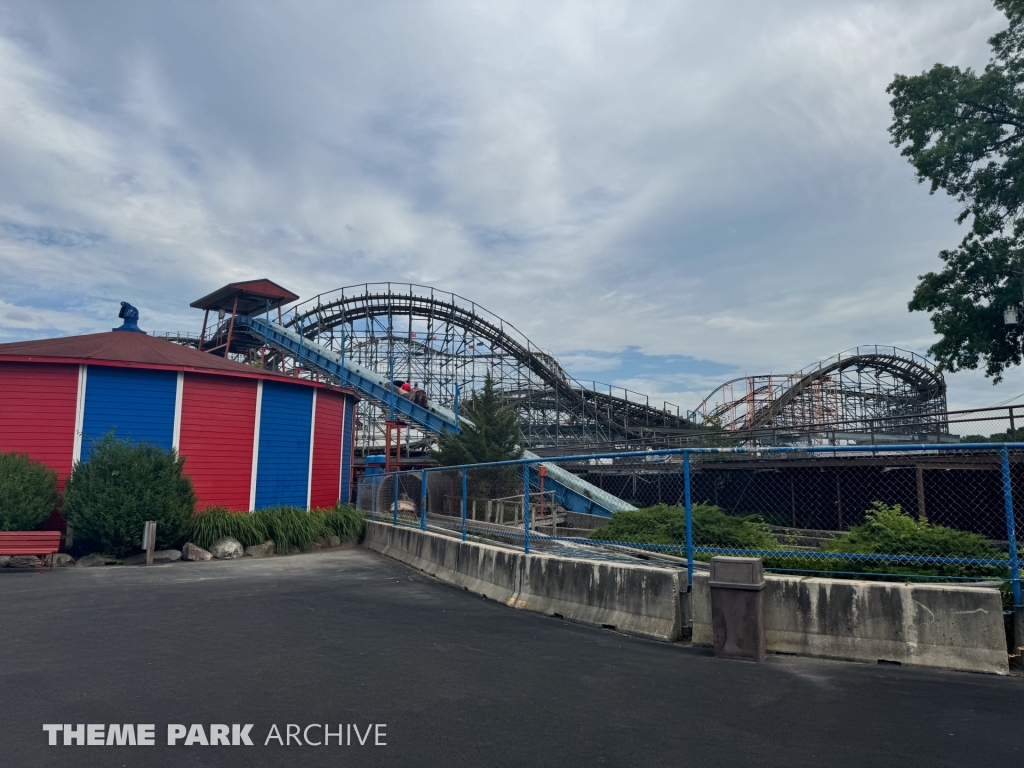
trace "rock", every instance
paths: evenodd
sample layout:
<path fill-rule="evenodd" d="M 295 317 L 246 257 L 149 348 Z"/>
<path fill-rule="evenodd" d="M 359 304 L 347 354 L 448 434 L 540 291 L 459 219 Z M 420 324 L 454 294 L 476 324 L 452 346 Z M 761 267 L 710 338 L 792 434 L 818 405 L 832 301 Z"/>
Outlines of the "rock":
<path fill-rule="evenodd" d="M 266 556 L 266 544 L 259 544 L 245 547 L 244 551 L 244 555 L 248 557 L 261 558 Z"/>
<path fill-rule="evenodd" d="M 127 557 L 123 562 L 124 565 L 141 565 L 145 564 L 146 558 L 146 553 L 138 553 Z"/>
<path fill-rule="evenodd" d="M 311 546 L 311 550 L 315 551 L 319 550 L 323 548 L 321 542 L 318 540 L 313 542 Z"/>
<path fill-rule="evenodd" d="M 234 559 L 243 557 L 244 553 L 244 549 L 239 541 L 232 537 L 225 537 L 218 540 L 210 549 L 212 556 L 217 559 Z"/>
<path fill-rule="evenodd" d="M 341 546 L 341 540 L 339 536 L 331 536 L 328 541 L 330 547 L 337 547 Z"/>
<path fill-rule="evenodd" d="M 55 567 L 65 567 L 74 566 L 76 562 L 73 557 L 66 553 L 56 553 L 50 557 L 52 566 Z"/>
<path fill-rule="evenodd" d="M 272 556 L 275 552 L 275 544 L 273 540 L 268 540 L 263 544 L 266 548 L 266 556 Z"/>
<path fill-rule="evenodd" d="M 41 561 L 39 557 L 32 555 L 20 555 L 16 556 L 11 556 L 7 567 L 16 568 L 39 568 L 41 565 Z"/>
<path fill-rule="evenodd" d="M 184 544 L 181 554 L 182 559 L 188 561 L 207 561 L 212 559 L 213 555 L 208 551 L 191 542 Z"/>
<path fill-rule="evenodd" d="M 290 554 L 298 554 L 302 551 L 297 546 L 293 546 L 290 550 Z"/>
<path fill-rule="evenodd" d="M 76 564 L 77 567 L 91 567 L 109 565 L 113 564 L 115 561 L 111 558 L 97 554 L 91 554 L 79 559 Z"/>
<path fill-rule="evenodd" d="M 11 558 L 8 556 L 0 556 L 0 567 L 7 567 Z"/>

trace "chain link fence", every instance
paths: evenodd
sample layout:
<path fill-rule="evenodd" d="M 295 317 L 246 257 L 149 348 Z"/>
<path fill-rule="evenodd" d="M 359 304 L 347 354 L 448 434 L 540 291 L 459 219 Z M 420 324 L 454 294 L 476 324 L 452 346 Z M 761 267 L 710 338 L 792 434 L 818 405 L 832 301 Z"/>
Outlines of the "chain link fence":
<path fill-rule="evenodd" d="M 758 556 L 770 571 L 857 578 L 1001 581 L 1020 606 L 1016 529 L 1024 520 L 1015 502 L 1024 483 L 1024 444 L 944 445 L 675 450 L 555 458 L 364 476 L 358 483 L 358 507 L 375 520 L 446 531 L 458 536 L 566 556 L 606 559 L 656 558 L 687 568 L 690 575 L 715 555 Z M 624 501 L 622 512 L 596 514 L 547 473 L 555 464 Z"/>
<path fill-rule="evenodd" d="M 1024 406 L 1006 406 L 1002 407 L 949 412 L 945 417 L 949 435 L 961 443 L 996 442 L 1016 442 L 1024 438 Z"/>

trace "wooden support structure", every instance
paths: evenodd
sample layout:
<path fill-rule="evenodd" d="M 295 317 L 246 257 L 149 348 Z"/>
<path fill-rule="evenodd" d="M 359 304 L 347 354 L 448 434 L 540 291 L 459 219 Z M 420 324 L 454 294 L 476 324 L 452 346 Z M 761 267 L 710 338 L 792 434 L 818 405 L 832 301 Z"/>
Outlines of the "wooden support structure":
<path fill-rule="evenodd" d="M 204 318 L 202 328 L 198 344 L 198 351 L 203 352 L 203 344 L 208 321 L 209 309 L 206 309 L 204 313 Z"/>
<path fill-rule="evenodd" d="M 230 346 L 232 339 L 233 331 L 238 304 L 238 298 L 236 294 L 234 300 L 227 336 L 223 357 L 227 360 L 230 350 Z"/>
<path fill-rule="evenodd" d="M 403 422 L 395 420 L 390 420 L 385 423 L 385 473 L 401 471 L 401 436 L 402 430 L 407 429 L 408 425 Z M 393 457 L 391 452 L 392 438 L 393 434 L 395 437 L 395 454 Z"/>
<path fill-rule="evenodd" d="M 144 521 L 143 538 L 143 546 L 145 550 L 145 565 L 150 567 L 153 563 L 157 523 L 154 521 Z"/>
<path fill-rule="evenodd" d="M 791 523 L 792 527 L 796 528 L 796 520 L 797 516 L 796 513 L 795 490 L 795 483 L 792 474 L 790 477 L 791 503 Z"/>
<path fill-rule="evenodd" d="M 926 521 L 927 517 L 925 502 L 924 484 L 923 475 L 923 468 L 920 466 L 915 467 L 918 514 L 919 520 Z"/>
<path fill-rule="evenodd" d="M 837 530 L 843 530 L 843 516 L 842 503 L 840 479 L 838 471 L 836 475 L 837 511 L 838 525 Z"/>

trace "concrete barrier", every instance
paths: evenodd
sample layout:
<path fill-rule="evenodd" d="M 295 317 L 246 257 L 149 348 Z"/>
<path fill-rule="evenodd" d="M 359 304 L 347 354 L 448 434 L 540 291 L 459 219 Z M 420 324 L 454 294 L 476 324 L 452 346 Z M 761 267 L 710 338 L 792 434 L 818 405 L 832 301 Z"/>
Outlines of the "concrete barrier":
<path fill-rule="evenodd" d="M 682 632 L 679 595 L 681 574 L 676 569 L 561 558 L 543 555 L 527 555 L 497 546 L 462 541 L 445 535 L 371 521 L 367 523 L 364 545 L 442 580 L 514 607 L 595 625 L 613 627 L 623 632 L 667 641 L 679 640 Z"/>
<path fill-rule="evenodd" d="M 770 575 L 765 589 L 764 618 L 768 651 L 874 663 L 879 661 L 1008 675 L 1008 660 L 1000 594 L 997 589 L 945 584 L 908 584 Z M 708 573 L 695 573 L 692 600 L 692 643 L 709 646 L 713 643 Z"/>
<path fill-rule="evenodd" d="M 449 582 L 490 599 L 511 605 L 515 602 L 520 590 L 522 563 L 523 555 L 505 548 L 458 541 L 456 545 L 457 549 L 457 560 L 456 573 Z M 438 536 L 443 539 L 448 537 Z"/>
<path fill-rule="evenodd" d="M 790 576 L 766 575 L 764 618 L 768 651 L 873 663 L 882 660 L 922 666 L 1001 674 L 1009 673 L 1000 594 L 998 589 L 944 584 L 917 585 Z M 454 537 L 376 522 L 368 522 L 364 545 L 442 580 L 508 605 L 660 640 L 679 640 L 692 620 L 692 642 L 698 645 L 713 645 L 708 573 L 695 571 L 693 592 L 680 603 L 680 589 L 685 586 L 685 571 L 669 568 L 561 558 L 540 554 L 525 555 L 506 548 L 458 540 Z"/>
<path fill-rule="evenodd" d="M 454 540 L 445 537 L 425 533 L 409 527 L 398 527 L 370 521 L 367 525 L 363 543 L 366 547 L 411 566 L 441 580 L 450 582 L 455 578 L 458 559 L 458 549 L 453 546 Z"/>
<path fill-rule="evenodd" d="M 685 587 L 685 575 L 676 570 L 646 566 L 562 558 L 543 555 L 524 556 L 521 587 L 514 606 L 551 615 L 557 614 L 571 620 L 614 628 L 625 633 L 672 641 L 681 638 L 680 587 Z"/>

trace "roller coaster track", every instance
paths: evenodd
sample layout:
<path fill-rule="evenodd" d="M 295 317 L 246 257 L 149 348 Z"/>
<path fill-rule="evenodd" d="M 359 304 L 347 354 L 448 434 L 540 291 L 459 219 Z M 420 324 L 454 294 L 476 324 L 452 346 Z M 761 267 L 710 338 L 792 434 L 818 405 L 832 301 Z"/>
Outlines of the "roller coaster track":
<path fill-rule="evenodd" d="M 877 407 L 889 407 L 888 417 L 904 414 L 909 418 L 926 418 L 946 411 L 945 383 L 941 374 L 930 362 L 910 352 L 890 347 L 859 347 L 839 354 L 788 377 L 759 376 L 735 379 L 720 386 L 705 399 L 691 416 L 707 423 L 718 423 L 727 428 L 755 429 L 776 426 L 778 421 L 803 398 L 815 396 L 828 387 L 833 388 L 833 398 L 876 402 Z M 876 385 L 875 390 L 851 388 L 843 389 L 835 377 L 849 371 L 866 372 L 876 382 L 885 379 L 889 384 L 888 388 Z M 748 388 L 741 398 L 731 399 L 726 393 L 740 381 Z M 784 387 L 773 383 L 773 379 L 785 381 Z M 850 414 L 836 414 L 838 420 Z"/>
<path fill-rule="evenodd" d="M 484 341 L 492 348 L 512 357 L 543 386 L 506 391 L 506 396 L 519 406 L 537 409 L 575 409 L 586 418 L 599 424 L 605 432 L 633 439 L 667 432 L 676 433 L 693 429 L 695 425 L 684 417 L 637 401 L 590 389 L 566 374 L 553 355 L 537 347 L 513 326 L 473 302 L 453 294 L 414 284 L 381 283 L 347 287 L 317 296 L 292 308 L 284 320 L 284 325 L 311 339 L 331 333 L 334 329 L 360 321 L 395 316 L 424 319 L 462 329 L 465 336 Z"/>
<path fill-rule="evenodd" d="M 931 362 L 905 350 L 878 346 L 854 348 L 793 374 L 740 377 L 719 386 L 694 411 L 685 415 L 651 406 L 644 395 L 589 382 L 583 384 L 566 373 L 554 356 L 535 345 L 513 326 L 482 307 L 458 295 L 415 284 L 369 283 L 323 293 L 292 307 L 280 319 L 281 330 L 337 356 L 343 362 L 352 362 L 376 388 L 390 376 L 423 383 L 431 404 L 456 408 L 458 386 L 465 396 L 481 385 L 483 371 L 491 374 L 503 396 L 519 413 L 522 445 L 542 451 L 597 445 L 609 447 L 670 447 L 694 443 L 712 432 L 716 441 L 742 435 L 756 439 L 763 430 L 782 430 L 786 440 L 793 434 L 812 435 L 824 430 L 871 434 L 877 432 L 941 434 L 949 431 L 941 415 L 946 409 L 944 380 Z M 279 343 L 265 350 L 265 337 L 243 321 L 234 334 L 230 352 L 246 356 L 261 355 L 261 362 L 276 370 L 287 370 L 289 351 Z M 384 418 L 379 403 L 387 410 L 389 397 L 357 387 L 370 397 L 362 411 L 361 444 L 367 451 L 382 442 Z M 229 321 L 223 320 L 207 334 L 203 347 L 215 348 L 227 338 Z M 197 346 L 198 335 L 167 334 L 175 342 Z M 426 433 L 416 435 L 406 444 L 423 448 L 433 439 Z M 335 377 L 351 385 L 351 371 Z"/>

